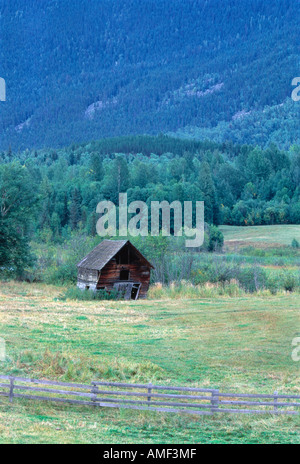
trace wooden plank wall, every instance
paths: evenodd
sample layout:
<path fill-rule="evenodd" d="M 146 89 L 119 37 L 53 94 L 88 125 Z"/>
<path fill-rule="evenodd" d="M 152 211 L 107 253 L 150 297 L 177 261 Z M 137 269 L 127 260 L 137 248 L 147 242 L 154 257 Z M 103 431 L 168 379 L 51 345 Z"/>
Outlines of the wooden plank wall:
<path fill-rule="evenodd" d="M 108 288 L 106 290 L 112 290 L 113 286 L 116 282 L 120 281 L 120 272 L 125 269 L 129 270 L 130 274 L 129 278 L 129 282 L 142 283 L 139 295 L 139 298 L 146 298 L 149 287 L 150 281 L 150 268 L 137 262 L 133 264 L 118 264 L 114 258 L 102 269 L 100 278 L 99 282 L 99 286 Z"/>
<path fill-rule="evenodd" d="M 79 268 L 78 271 L 78 279 L 77 284 L 78 288 L 83 289 L 83 290 L 88 286 L 89 286 L 91 290 L 95 290 L 97 285 L 99 272 L 96 270 L 91 270 L 83 268 Z"/>

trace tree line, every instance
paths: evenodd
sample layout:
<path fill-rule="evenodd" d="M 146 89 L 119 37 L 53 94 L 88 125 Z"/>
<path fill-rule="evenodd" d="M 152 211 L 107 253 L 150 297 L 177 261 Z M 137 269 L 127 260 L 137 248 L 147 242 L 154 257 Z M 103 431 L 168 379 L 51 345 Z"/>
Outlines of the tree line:
<path fill-rule="evenodd" d="M 252 146 L 185 141 L 165 136 L 154 137 L 141 136 L 101 140 L 81 145 L 74 144 L 64 149 L 47 149 L 15 153 L 11 150 L 0 153 L 0 263 L 6 266 L 8 262 L 21 269 L 29 260 L 29 240 L 33 238 L 37 241 L 56 242 L 67 239 L 72 231 L 81 231 L 91 236 L 95 235 L 97 218 L 96 207 L 101 200 L 110 200 L 117 205 L 119 193 L 128 192 L 128 203 L 140 199 L 148 204 L 152 201 L 205 201 L 205 220 L 207 224 L 225 224 L 241 226 L 300 223 L 300 147 L 294 147 L 288 152 L 280 150 L 274 145 L 265 150 Z"/>

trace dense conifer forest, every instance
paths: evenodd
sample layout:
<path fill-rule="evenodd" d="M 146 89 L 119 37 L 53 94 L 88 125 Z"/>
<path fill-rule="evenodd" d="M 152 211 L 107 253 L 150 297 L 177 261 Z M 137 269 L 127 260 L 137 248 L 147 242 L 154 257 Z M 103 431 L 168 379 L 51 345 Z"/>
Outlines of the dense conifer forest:
<path fill-rule="evenodd" d="M 40 2 L 33 0 L 0 0 L 0 74 L 7 82 L 7 101 L 0 106 L 0 147 L 18 149 L 66 146 L 72 142 L 80 143 L 109 136 L 140 134 L 178 133 L 179 136 L 258 145 L 265 148 L 272 142 L 285 149 L 300 141 L 300 104 L 291 100 L 292 79 L 299 74 L 299 7 L 293 0 L 226 0 L 152 0 L 148 1 L 132 0 L 78 0 L 70 2 L 59 0 Z"/>
<path fill-rule="evenodd" d="M 11 150 L 0 152 L 0 261 L 2 271 L 10 269 L 19 275 L 24 277 L 24 270 L 34 266 L 34 255 L 39 255 L 39 264 L 34 278 L 41 278 L 44 269 L 51 270 L 50 282 L 74 281 L 76 274 L 76 263 L 101 240 L 96 233 L 96 225 L 100 216 L 96 211 L 97 204 L 103 200 L 111 200 L 118 208 L 119 202 L 119 193 L 128 193 L 128 204 L 135 200 L 147 202 L 150 222 L 150 201 L 193 201 L 195 210 L 195 202 L 203 200 L 205 204 L 206 238 L 203 247 L 192 251 L 216 251 L 222 249 L 223 239 L 222 234 L 216 226 L 220 224 L 242 226 L 300 224 L 300 148 L 295 147 L 289 151 L 279 150 L 274 144 L 265 150 L 251 146 L 177 139 L 162 135 L 156 137 L 150 136 L 124 137 L 94 141 L 88 144 L 76 144 L 60 149 L 27 150 L 19 152 Z M 143 243 L 135 242 L 156 265 L 157 271 L 156 279 L 166 279 L 164 268 L 169 262 L 173 262 L 177 252 L 181 256 L 184 275 L 189 277 L 189 258 L 184 258 L 184 244 L 173 239 L 169 258 L 164 258 L 167 251 L 165 237 L 150 237 Z M 55 268 L 55 252 L 60 265 Z M 299 247 L 299 242 L 295 239 L 294 247 Z M 60 247 L 65 258 L 61 261 Z"/>
<path fill-rule="evenodd" d="M 2 203 L 3 217 L 9 217 L 18 206 L 23 204 L 21 211 L 25 214 L 24 204 L 29 200 L 28 188 L 35 206 L 35 233 L 42 235 L 46 232 L 57 238 L 68 231 L 83 228 L 90 234 L 95 234 L 96 206 L 102 199 L 110 200 L 117 204 L 119 193 L 128 192 L 128 202 L 140 200 L 148 203 L 153 200 L 205 201 L 205 219 L 208 224 L 254 225 L 300 223 L 300 217 L 300 149 L 295 147 L 287 153 L 272 145 L 266 150 L 246 145 L 240 146 L 229 143 L 199 142 L 177 139 L 166 136 L 140 136 L 99 140 L 85 145 L 75 144 L 63 149 L 48 149 L 19 152 L 8 151 L 0 153 L 1 165 L 1 193 Z M 7 194 L 8 187 L 13 191 Z"/>

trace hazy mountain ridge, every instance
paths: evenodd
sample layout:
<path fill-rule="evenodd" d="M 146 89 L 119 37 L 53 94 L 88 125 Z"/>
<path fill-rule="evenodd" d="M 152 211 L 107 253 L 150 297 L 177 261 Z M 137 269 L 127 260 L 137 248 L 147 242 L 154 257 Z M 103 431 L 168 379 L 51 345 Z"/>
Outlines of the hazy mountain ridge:
<path fill-rule="evenodd" d="M 300 141 L 300 133 L 298 127 L 300 105 L 290 100 L 292 78 L 300 74 L 297 27 L 300 14 L 296 4 L 289 0 L 275 0 L 271 4 L 263 1 L 229 0 L 225 4 L 220 0 L 169 1 L 103 0 L 99 3 L 82 0 L 72 3 L 59 0 L 47 1 L 42 5 L 33 0 L 1 0 L 0 5 L 0 75 L 7 81 L 7 101 L 0 106 L 1 149 L 6 149 L 10 144 L 15 148 L 51 146 L 56 147 L 103 137 L 143 133 L 175 132 L 185 136 L 210 137 L 217 141 L 233 140 L 239 143 L 257 143 L 266 145 L 270 139 L 283 146 Z M 270 123 L 270 108 L 275 108 L 285 101 L 284 105 Z M 236 117 L 248 113 L 247 118 Z"/>
<path fill-rule="evenodd" d="M 257 145 L 265 148 L 273 143 L 285 149 L 289 149 L 293 145 L 300 145 L 300 129 L 299 125 L 300 115 L 300 104 L 292 101 L 289 97 L 283 103 L 272 106 L 267 106 L 262 109 L 238 112 L 233 117 L 231 121 L 222 121 L 214 127 L 210 128 L 192 126 L 188 126 L 175 132 L 169 132 L 169 135 L 189 139 L 212 140 L 218 143 L 229 141 L 239 144 L 248 144 Z"/>

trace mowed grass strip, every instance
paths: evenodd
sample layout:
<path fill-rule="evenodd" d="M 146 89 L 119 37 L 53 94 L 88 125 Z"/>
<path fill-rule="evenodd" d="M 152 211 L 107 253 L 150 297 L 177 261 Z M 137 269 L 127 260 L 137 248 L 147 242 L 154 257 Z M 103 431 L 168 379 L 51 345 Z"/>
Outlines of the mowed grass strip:
<path fill-rule="evenodd" d="M 271 393 L 275 391 L 300 394 L 299 363 L 294 362 L 291 357 L 293 338 L 300 335 L 299 295 L 287 294 L 282 296 L 266 297 L 249 296 L 233 298 L 123 302 L 90 302 L 60 301 L 58 298 L 63 289 L 42 285 L 10 282 L 0 284 L 0 335 L 6 342 L 8 360 L 0 365 L 1 373 L 71 381 L 89 382 L 97 379 L 116 381 L 165 383 L 212 388 L 219 387 L 222 391 Z M 17 400 L 11 406 L 5 398 L 0 403 L 0 441 L 9 442 L 157 443 L 238 442 L 299 442 L 299 417 L 224 416 L 199 418 L 140 412 L 116 411 L 49 404 Z"/>
<path fill-rule="evenodd" d="M 294 238 L 300 242 L 300 225 L 277 225 L 255 226 L 242 227 L 238 226 L 226 226 L 222 225 L 220 229 L 224 235 L 225 244 L 230 245 L 231 242 L 243 242 L 244 246 L 246 244 L 252 245 L 265 244 L 266 246 L 274 244 L 282 245 L 291 245 L 292 241 Z"/>

